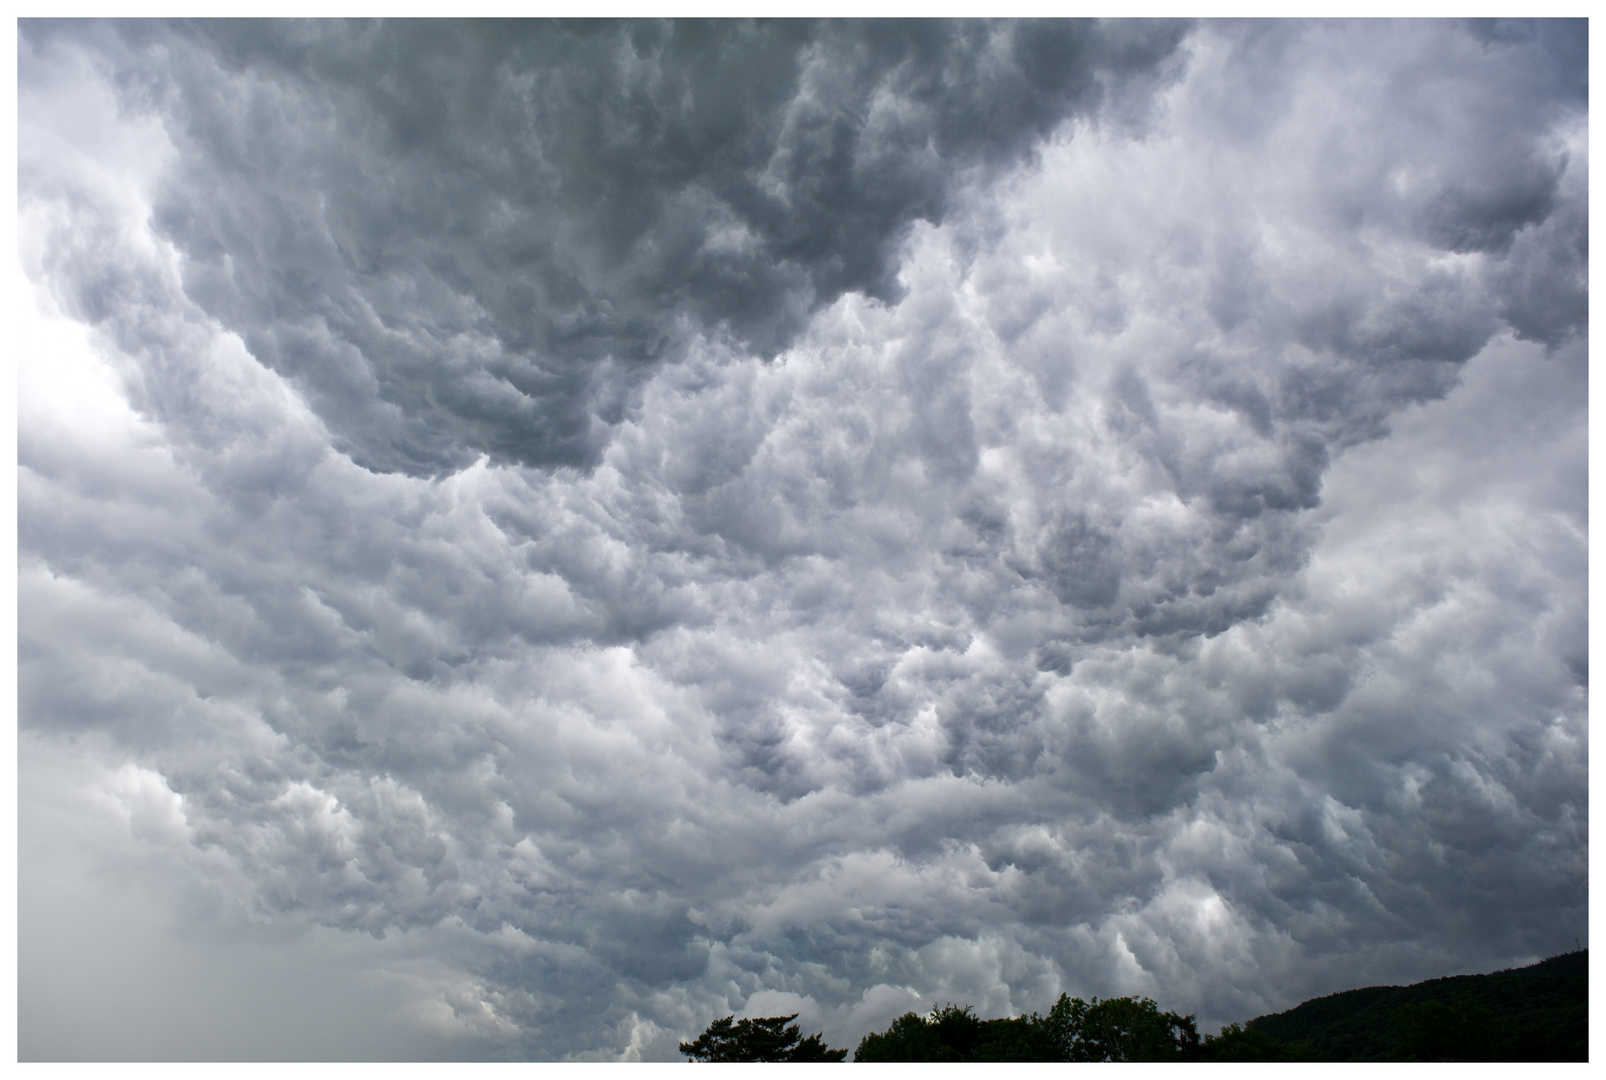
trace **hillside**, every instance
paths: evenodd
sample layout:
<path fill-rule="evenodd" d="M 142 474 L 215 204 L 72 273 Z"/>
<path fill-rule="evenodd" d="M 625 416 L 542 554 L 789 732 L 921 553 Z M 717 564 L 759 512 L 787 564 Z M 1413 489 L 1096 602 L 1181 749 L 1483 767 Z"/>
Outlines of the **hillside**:
<path fill-rule="evenodd" d="M 1367 987 L 1309 1000 L 1289 1011 L 1254 1018 L 1246 1027 L 1287 1044 L 1305 1044 L 1319 1060 L 1338 1061 L 1432 1060 L 1501 1061 L 1588 1061 L 1588 1018 L 1587 949 L 1550 958 L 1525 968 L 1430 980 L 1412 985 Z"/>
<path fill-rule="evenodd" d="M 1519 969 L 1435 979 L 1406 986 L 1365 987 L 1313 999 L 1285 1012 L 1263 1016 L 1200 1038 L 1193 1017 L 1164 1011 L 1152 999 L 1127 997 L 1085 1001 L 1062 994 L 1046 1016 L 981 1019 L 970 1006 L 943 1005 L 923 1016 L 909 1011 L 883 1031 L 865 1034 L 852 1058 L 857 1062 L 1152 1061 L 1259 1062 L 1366 1061 L 1553 1062 L 1588 1061 L 1588 953 L 1580 949 Z M 827 1048 L 813 1035 L 803 1057 L 781 1045 L 780 1036 L 800 1042 L 794 1016 L 717 1021 L 695 1042 L 681 1044 L 681 1052 L 701 1061 L 841 1060 L 847 1051 Z"/>

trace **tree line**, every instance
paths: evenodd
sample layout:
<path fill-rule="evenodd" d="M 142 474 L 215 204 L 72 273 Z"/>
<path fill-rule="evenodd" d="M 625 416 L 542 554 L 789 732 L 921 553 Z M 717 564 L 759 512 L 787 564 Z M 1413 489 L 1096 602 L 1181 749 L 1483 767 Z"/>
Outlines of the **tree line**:
<path fill-rule="evenodd" d="M 1148 997 L 1077 998 L 1062 994 L 1047 1014 L 982 1020 L 970 1006 L 942 1005 L 924 1015 L 906 1012 L 883 1031 L 864 1035 L 853 1055 L 854 1062 L 1365 1061 L 1588 1061 L 1587 950 L 1578 950 L 1518 970 L 1434 980 L 1405 987 L 1371 987 L 1313 999 L 1287 1011 L 1224 1027 L 1218 1035 L 1199 1036 L 1194 1016 L 1164 1011 Z M 696 1040 L 679 1044 L 681 1052 L 694 1060 L 715 1062 L 844 1061 L 848 1051 L 826 1047 L 819 1033 L 803 1038 L 792 1016 L 716 1021 Z"/>
<path fill-rule="evenodd" d="M 1235 1056 L 1217 1057 L 1244 1044 L 1259 1047 L 1267 1037 L 1233 1027 L 1219 1036 L 1199 1037 L 1193 1017 L 1162 1011 L 1152 999 L 1127 997 L 1086 1001 L 1063 994 L 1046 1015 L 991 1019 L 979 1019 L 970 1006 L 944 1005 L 924 1016 L 911 1012 L 897 1018 L 886 1030 L 865 1035 L 853 1055 L 854 1062 L 1074 1062 L 1208 1060 L 1244 1060 Z M 731 1015 L 715 1021 L 694 1041 L 680 1043 L 681 1052 L 694 1060 L 712 1062 L 844 1061 L 848 1050 L 827 1048 L 818 1033 L 803 1038 L 793 1016 L 736 1020 Z"/>

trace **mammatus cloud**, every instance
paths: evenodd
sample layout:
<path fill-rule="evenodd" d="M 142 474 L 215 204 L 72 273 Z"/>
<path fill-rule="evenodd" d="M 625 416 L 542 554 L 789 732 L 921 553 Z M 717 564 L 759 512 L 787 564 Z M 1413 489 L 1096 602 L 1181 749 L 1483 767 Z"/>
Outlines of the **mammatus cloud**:
<path fill-rule="evenodd" d="M 158 118 L 176 153 L 175 169 L 153 196 L 152 227 L 182 252 L 185 293 L 243 340 L 259 361 L 290 379 L 357 463 L 376 470 L 440 476 L 488 454 L 494 463 L 592 467 L 648 377 L 698 335 L 719 336 L 768 358 L 789 345 L 814 311 L 852 290 L 887 302 L 896 298 L 898 248 L 914 220 L 942 221 L 959 177 L 985 178 L 1018 162 L 1065 117 L 1129 99 L 1160 79 L 1183 29 L 1170 24 L 864 22 L 739 24 L 396 22 L 373 24 L 208 23 L 30 27 L 42 50 L 68 38 L 99 46 L 127 110 Z M 76 304 L 94 319 L 104 284 L 91 282 Z"/>
<path fill-rule="evenodd" d="M 408 1056 L 665 1056 L 717 1015 L 798 1012 L 838 1046 L 936 999 L 969 1001 L 986 1015 L 1042 1009 L 1059 993 L 1145 993 L 1214 1025 L 1354 985 L 1497 967 L 1566 946 L 1587 928 L 1586 135 L 1583 29 L 1572 23 L 936 24 L 481 26 L 23 24 L 19 62 L 22 256 L 42 304 L 87 329 L 24 367 L 19 431 L 20 679 L 25 828 L 101 814 L 133 844 L 106 874 L 191 883 L 220 919 L 371 943 L 352 956 L 411 988 Z M 64 1053 L 46 995 L 23 981 L 23 1056 Z"/>

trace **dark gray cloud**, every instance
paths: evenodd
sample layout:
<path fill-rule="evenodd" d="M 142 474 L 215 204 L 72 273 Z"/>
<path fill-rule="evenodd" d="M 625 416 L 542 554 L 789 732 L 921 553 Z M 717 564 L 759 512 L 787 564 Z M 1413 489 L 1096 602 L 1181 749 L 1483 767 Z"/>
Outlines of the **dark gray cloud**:
<path fill-rule="evenodd" d="M 1154 79 L 1183 32 L 1172 24 L 784 21 L 759 23 L 474 22 L 105 24 L 86 31 L 30 23 L 24 47 L 48 52 L 64 35 L 101 38 L 125 107 L 157 113 L 179 152 L 179 166 L 153 207 L 156 231 L 183 251 L 186 295 L 241 336 L 260 361 L 293 379 L 348 453 L 367 467 L 423 475 L 455 470 L 488 453 L 495 462 L 591 467 L 656 363 L 682 353 L 690 333 L 722 333 L 765 356 L 786 348 L 812 312 L 848 291 L 895 301 L 898 246 L 914 220 L 942 221 L 957 177 L 1013 165 L 1064 118 Z M 76 302 L 87 318 L 101 318 L 105 283 L 88 283 Z"/>
<path fill-rule="evenodd" d="M 275 986 L 340 941 L 342 980 L 383 989 L 384 1008 L 352 1007 L 353 1056 L 661 1058 L 719 1014 L 796 1012 L 839 1045 L 937 998 L 970 1001 L 987 1015 L 1045 1007 L 1057 993 L 1146 993 L 1213 1026 L 1350 986 L 1504 966 L 1566 946 L 1587 931 L 1587 128 L 1579 24 L 1275 23 L 1159 24 L 23 24 L 20 57 L 20 253 L 40 308 L 19 380 L 19 708 L 23 733 L 24 922 L 52 944 L 24 955 L 22 1055 L 72 1053 L 62 980 L 30 976 L 73 948 L 71 917 L 47 899 L 86 880 L 153 883 L 119 919 L 179 942 L 164 978 L 217 980 L 221 945 Z M 185 1056 L 171 1033 L 140 1035 L 126 1014 L 107 1026 L 130 1055 Z M 309 1047 L 331 1046 L 315 1017 L 284 1007 Z M 118 953 L 135 971 L 160 947 Z"/>

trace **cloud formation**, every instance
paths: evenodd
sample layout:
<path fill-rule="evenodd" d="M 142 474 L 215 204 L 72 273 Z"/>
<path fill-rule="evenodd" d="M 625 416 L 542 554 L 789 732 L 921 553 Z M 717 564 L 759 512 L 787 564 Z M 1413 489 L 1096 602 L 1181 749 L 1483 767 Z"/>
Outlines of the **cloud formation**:
<path fill-rule="evenodd" d="M 958 176 L 987 175 L 1018 161 L 1062 120 L 1157 80 L 1182 31 L 1172 24 L 788 22 L 754 24 L 433 22 L 112 24 L 86 32 L 40 23 L 30 32 L 43 43 L 82 34 L 102 45 L 127 108 L 159 115 L 178 156 L 173 175 L 154 198 L 153 227 L 183 254 L 186 295 L 244 340 L 258 360 L 293 381 L 354 461 L 376 470 L 440 476 L 488 454 L 495 463 L 592 467 L 645 379 L 698 335 L 723 336 L 766 357 L 787 347 L 814 311 L 847 292 L 896 299 L 898 247 L 914 220 L 942 221 Z M 91 285 L 77 302 L 94 318 L 100 294 Z"/>
<path fill-rule="evenodd" d="M 969 1001 L 985 1015 L 1045 1008 L 1056 994 L 1146 993 L 1213 1026 L 1353 985 L 1493 968 L 1556 950 L 1587 930 L 1587 100 L 1580 24 L 535 24 L 22 24 L 19 159 L 23 260 L 54 338 L 23 367 L 18 425 L 22 760 L 41 763 L 22 820 L 46 837 L 62 804 L 138 852 L 105 872 L 183 881 L 266 928 L 373 941 L 353 964 L 407 975 L 416 1056 L 662 1056 L 720 1014 L 797 1012 L 837 1046 L 935 999 Z M 54 1056 L 48 996 L 23 984 L 23 1056 Z"/>

